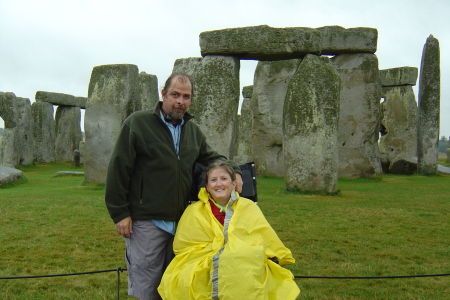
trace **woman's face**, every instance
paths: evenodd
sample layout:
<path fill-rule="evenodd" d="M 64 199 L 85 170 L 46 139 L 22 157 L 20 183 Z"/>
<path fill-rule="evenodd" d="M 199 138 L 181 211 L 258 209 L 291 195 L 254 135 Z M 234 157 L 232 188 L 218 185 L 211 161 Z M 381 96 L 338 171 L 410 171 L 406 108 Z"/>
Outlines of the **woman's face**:
<path fill-rule="evenodd" d="M 208 180 L 206 184 L 206 189 L 210 194 L 215 201 L 220 204 L 226 204 L 230 198 L 232 190 L 236 188 L 236 181 L 232 181 L 230 174 L 222 168 L 217 168 L 212 170 L 211 170 L 208 176 Z"/>

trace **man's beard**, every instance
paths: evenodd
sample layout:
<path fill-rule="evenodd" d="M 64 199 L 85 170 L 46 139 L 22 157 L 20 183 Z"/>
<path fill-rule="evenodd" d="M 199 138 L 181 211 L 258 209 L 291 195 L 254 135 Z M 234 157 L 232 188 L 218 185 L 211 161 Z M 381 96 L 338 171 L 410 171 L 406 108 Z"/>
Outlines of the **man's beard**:
<path fill-rule="evenodd" d="M 168 114 L 174 119 L 182 119 L 184 117 L 185 111 L 182 107 L 175 106 L 171 109 L 173 110 Z M 175 114 L 174 109 L 181 109 L 184 111 L 180 114 L 181 113 L 176 113 Z"/>

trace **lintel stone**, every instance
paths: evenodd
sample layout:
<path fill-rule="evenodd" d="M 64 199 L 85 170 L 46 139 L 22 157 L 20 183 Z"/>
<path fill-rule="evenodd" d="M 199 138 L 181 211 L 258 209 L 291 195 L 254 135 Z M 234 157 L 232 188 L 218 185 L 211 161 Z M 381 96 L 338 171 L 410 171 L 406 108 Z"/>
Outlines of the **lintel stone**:
<path fill-rule="evenodd" d="M 333 55 L 345 53 L 375 53 L 377 49 L 377 43 L 378 31 L 374 28 L 361 27 L 349 28 L 347 29 L 340 26 L 327 26 L 323 27 L 317 28 L 322 34 L 322 42 L 321 55 Z"/>
<path fill-rule="evenodd" d="M 202 56 L 213 55 L 236 56 L 241 59 L 258 60 L 278 60 L 285 59 L 300 58 L 310 53 L 315 54 L 320 54 L 322 39 L 321 32 L 317 29 L 302 27 L 296 27 L 276 28 L 265 25 L 258 25 L 260 26 L 232 28 L 210 31 L 200 33 L 200 47 Z"/>
<path fill-rule="evenodd" d="M 416 85 L 417 80 L 418 76 L 418 68 L 414 67 L 399 67 L 397 68 L 384 69 L 379 71 L 380 76 L 381 86 L 393 86 L 412 85 L 412 86 Z"/>
<path fill-rule="evenodd" d="M 76 97 L 72 95 L 60 93 L 41 91 L 37 91 L 35 96 L 35 100 L 39 102 L 47 102 L 56 105 L 74 106 L 79 107 L 85 109 L 86 107 L 87 97 Z"/>

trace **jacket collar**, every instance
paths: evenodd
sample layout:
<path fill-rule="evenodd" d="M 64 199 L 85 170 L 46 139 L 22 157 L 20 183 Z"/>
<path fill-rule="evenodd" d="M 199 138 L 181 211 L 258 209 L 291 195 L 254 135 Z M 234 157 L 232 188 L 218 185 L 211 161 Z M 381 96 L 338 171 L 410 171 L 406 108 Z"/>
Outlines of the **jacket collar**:
<path fill-rule="evenodd" d="M 158 118 L 160 117 L 160 113 L 162 106 L 163 101 L 159 101 L 155 107 L 153 114 L 158 116 Z M 195 117 L 187 112 L 186 112 L 183 117 L 183 118 L 185 122 L 189 121 L 189 120 L 194 118 Z"/>

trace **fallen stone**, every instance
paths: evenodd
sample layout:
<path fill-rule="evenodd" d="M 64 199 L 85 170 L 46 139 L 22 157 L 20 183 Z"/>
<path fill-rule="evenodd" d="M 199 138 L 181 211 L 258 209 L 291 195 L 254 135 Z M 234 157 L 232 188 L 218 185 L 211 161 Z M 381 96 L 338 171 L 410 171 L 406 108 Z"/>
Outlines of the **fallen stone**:
<path fill-rule="evenodd" d="M 8 183 L 17 181 L 21 179 L 23 174 L 23 172 L 14 168 L 9 167 L 0 165 L 0 187 L 5 184 Z"/>
<path fill-rule="evenodd" d="M 385 87 L 386 86 L 393 86 L 410 85 L 414 86 L 416 84 L 418 76 L 418 68 L 414 67 L 401 67 L 397 68 L 394 68 L 379 70 L 381 86 Z"/>
<path fill-rule="evenodd" d="M 68 176 L 84 176 L 84 172 L 68 171 L 58 171 L 58 173 L 57 171 L 53 177 Z"/>
<path fill-rule="evenodd" d="M 348 29 L 338 26 L 327 26 L 323 27 L 317 28 L 322 34 L 322 38 L 321 55 L 334 55 L 344 53 L 375 53 L 377 49 L 377 43 L 378 31 L 374 28 L 367 28 L 363 27 L 349 28 Z"/>
<path fill-rule="evenodd" d="M 450 174 L 450 167 L 448 167 L 438 164 L 437 169 L 438 173 L 445 174 Z"/>
<path fill-rule="evenodd" d="M 200 47 L 202 56 L 213 55 L 235 56 L 241 59 L 266 60 L 280 60 L 296 58 L 300 58 L 309 53 L 316 54 L 320 54 L 322 39 L 321 31 L 312 28 L 298 27 L 275 28 L 267 25 L 260 25 L 260 26 L 233 28 L 204 32 L 200 33 Z"/>

